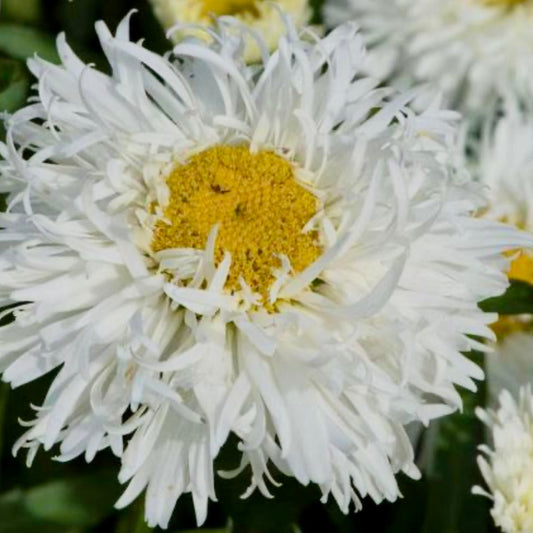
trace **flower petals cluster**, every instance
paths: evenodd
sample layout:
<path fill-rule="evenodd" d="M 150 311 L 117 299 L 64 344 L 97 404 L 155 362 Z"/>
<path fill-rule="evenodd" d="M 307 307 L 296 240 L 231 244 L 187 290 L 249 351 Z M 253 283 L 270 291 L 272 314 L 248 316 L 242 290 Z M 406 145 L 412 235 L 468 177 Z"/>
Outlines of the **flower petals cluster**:
<path fill-rule="evenodd" d="M 167 527 L 178 497 L 191 492 L 199 524 L 206 518 L 208 501 L 216 499 L 214 461 L 230 435 L 235 435 L 241 460 L 232 476 L 246 469 L 251 481 L 247 495 L 256 489 L 270 497 L 274 470 L 319 486 L 324 498 L 333 497 L 344 512 L 367 496 L 378 502 L 398 498 L 397 472 L 419 476 L 404 426 L 415 419 L 424 423 L 461 407 L 457 386 L 473 389 L 483 373 L 463 352 L 484 347 L 479 338 L 495 338 L 488 325 L 497 318 L 480 310 L 476 302 L 502 293 L 507 286 L 505 250 L 531 245 L 530 237 L 500 223 L 472 216 L 486 204 L 482 189 L 465 174 L 455 150 L 456 114 L 440 109 L 438 100 L 418 115 L 407 106 L 416 93 L 396 93 L 361 74 L 365 48 L 354 24 L 343 24 L 324 38 L 300 38 L 290 21 L 275 53 L 264 57 L 260 66 L 247 67 L 234 22 L 220 21 L 213 43 L 188 37 L 163 58 L 130 39 L 128 17 L 113 35 L 101 21 L 95 27 L 111 69 L 107 75 L 80 61 L 60 34 L 57 42 L 60 66 L 35 58 L 28 63 L 37 80 L 37 95 L 29 105 L 6 119 L 7 139 L 0 147 L 0 190 L 7 195 L 8 209 L 0 218 L 0 304 L 14 320 L 0 329 L 0 367 L 4 380 L 17 387 L 54 371 L 51 388 L 14 449 L 27 448 L 29 463 L 40 448 L 55 448 L 60 462 L 82 455 L 89 461 L 108 447 L 121 459 L 120 482 L 129 483 L 117 506 L 125 506 L 146 489 L 146 517 L 149 525 Z M 324 253 L 299 275 L 285 267 L 276 285 L 277 312 L 261 309 L 249 292 L 229 293 L 223 288 L 231 258 L 215 265 L 211 238 L 205 250 L 175 249 L 154 253 L 150 248 L 154 201 L 164 202 L 167 168 L 210 146 L 244 144 L 254 151 L 269 150 L 288 160 L 321 200 L 323 207 L 312 222 L 324 242 Z"/>
<path fill-rule="evenodd" d="M 533 394 L 530 385 L 520 388 L 517 401 L 506 389 L 500 393 L 498 409 L 477 409 L 477 416 L 488 426 L 493 444 L 492 448 L 485 445 L 479 447 L 482 453 L 478 458 L 478 464 L 488 487 L 488 491 L 480 487 L 474 487 L 473 492 L 490 498 L 493 503 L 491 513 L 497 526 L 505 533 L 526 533 L 533 530 Z"/>
<path fill-rule="evenodd" d="M 209 34 L 203 31 L 202 27 L 212 26 L 217 16 L 230 16 L 246 27 L 244 56 L 247 62 L 258 62 L 265 50 L 273 51 L 277 46 L 278 41 L 285 31 L 283 20 L 280 16 L 280 11 L 290 17 L 297 28 L 302 27 L 310 21 L 312 13 L 308 0 L 278 0 L 274 1 L 254 0 L 151 0 L 154 12 L 163 26 L 169 30 L 169 36 L 178 42 L 186 35 L 194 34 L 209 40 Z M 242 31 L 242 26 L 237 25 L 235 29 L 237 33 Z M 255 38 L 256 34 L 261 37 L 260 42 Z M 192 28 L 196 24 L 199 28 Z M 219 8 L 212 11 L 215 6 Z"/>
<path fill-rule="evenodd" d="M 352 17 L 359 23 L 371 49 L 365 69 L 373 75 L 391 77 L 398 86 L 403 87 L 419 83 L 430 82 L 443 91 L 448 105 L 465 113 L 468 120 L 478 120 L 492 114 L 504 98 L 513 95 L 526 103 L 530 102 L 533 94 L 533 82 L 530 74 L 533 69 L 533 2 L 526 0 L 516 2 L 477 0 L 334 0 L 327 5 L 326 15 L 330 26 Z"/>
<path fill-rule="evenodd" d="M 488 188 L 490 206 L 487 216 L 496 220 L 504 220 L 533 234 L 533 115 L 524 111 L 514 99 L 509 99 L 504 103 L 501 116 L 495 119 L 491 117 L 486 121 L 479 140 L 470 141 L 473 154 L 477 164 L 473 170 L 477 180 L 484 183 Z"/>

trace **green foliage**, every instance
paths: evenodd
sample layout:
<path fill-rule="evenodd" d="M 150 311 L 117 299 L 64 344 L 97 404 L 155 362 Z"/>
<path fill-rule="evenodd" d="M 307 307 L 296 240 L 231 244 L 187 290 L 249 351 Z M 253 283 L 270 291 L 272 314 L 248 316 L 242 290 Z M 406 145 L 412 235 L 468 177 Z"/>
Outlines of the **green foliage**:
<path fill-rule="evenodd" d="M 26 27 L 21 25 L 6 23 L 0 24 L 0 51 L 9 56 L 14 58 L 23 60 L 35 54 L 46 60 L 57 63 L 59 60 L 55 45 L 55 40 L 52 36 L 33 28 Z"/>
<path fill-rule="evenodd" d="M 135 503 L 130 506 L 130 508 L 124 511 L 118 521 L 115 533 L 148 533 L 152 531 L 147 525 L 144 519 L 144 508 L 142 500 L 138 499 Z"/>
<path fill-rule="evenodd" d="M 455 414 L 435 422 L 430 428 L 426 437 L 434 445 L 426 472 L 428 489 L 426 514 L 421 533 L 431 533 L 438 531 L 449 533 L 458 533 L 462 531 L 475 531 L 479 533 L 487 532 L 489 523 L 488 501 L 470 493 L 472 485 L 482 483 L 476 463 L 477 445 L 483 441 L 483 429 L 481 423 L 474 415 L 474 409 L 479 401 L 474 394 L 466 394 L 464 398 L 464 412 Z"/>
<path fill-rule="evenodd" d="M 20 62 L 13 60 L 0 58 L 0 111 L 12 112 L 16 110 L 24 104 L 26 100 L 29 88 L 29 81 L 28 76 L 24 67 Z"/>
<path fill-rule="evenodd" d="M 323 20 L 322 14 L 322 10 L 324 6 L 326 0 L 310 0 L 311 7 L 313 11 L 312 22 L 314 24 L 321 24 Z"/>
<path fill-rule="evenodd" d="M 10 20 L 11 20 L 23 23 L 38 23 L 42 15 L 42 5 L 40 0 L 3 0 L 2 5 L 2 16 Z"/>
<path fill-rule="evenodd" d="M 474 413 L 476 406 L 483 403 L 485 391 L 483 383 L 477 393 L 466 392 L 462 394 L 463 410 L 433 422 L 424 435 L 418 461 L 425 475 L 422 481 L 406 483 L 404 493 L 404 501 L 399 505 L 393 524 L 386 533 L 421 532 L 419 533 L 464 533 L 468 532 L 487 533 L 494 531 L 490 517 L 488 500 L 471 494 L 472 485 L 484 484 L 476 463 L 477 447 L 484 439 L 483 426 Z M 476 353 L 472 357 L 476 363 L 482 365 L 482 355 Z"/>
<path fill-rule="evenodd" d="M 505 294 L 499 297 L 488 299 L 480 303 L 480 307 L 487 312 L 496 312 L 502 314 L 514 314 L 533 313 L 533 286 L 524 281 L 512 281 L 508 289 Z"/>
<path fill-rule="evenodd" d="M 120 491 L 116 478 L 113 473 L 109 472 L 80 477 L 57 480 L 25 490 L 19 489 L 14 489 L 0 496 L 0 533 L 8 533 L 23 530 L 23 531 L 38 530 L 40 525 L 44 525 L 49 531 L 64 531 L 64 527 L 88 527 L 96 525 L 112 512 L 114 503 Z"/>

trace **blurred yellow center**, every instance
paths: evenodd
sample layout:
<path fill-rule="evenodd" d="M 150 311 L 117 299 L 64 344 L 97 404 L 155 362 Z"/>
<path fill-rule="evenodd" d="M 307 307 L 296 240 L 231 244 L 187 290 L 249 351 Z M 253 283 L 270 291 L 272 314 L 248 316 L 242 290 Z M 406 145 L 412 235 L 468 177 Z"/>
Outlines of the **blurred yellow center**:
<path fill-rule="evenodd" d="M 317 213 L 318 203 L 317 198 L 296 181 L 291 164 L 273 152 L 263 151 L 254 154 L 245 146 L 227 146 L 219 145 L 196 154 L 185 164 L 176 167 L 166 180 L 170 193 L 168 206 L 164 209 L 164 219 L 156 223 L 152 245 L 154 252 L 171 248 L 187 248 L 204 249 L 212 228 L 218 224 L 218 231 L 215 249 L 215 262 L 220 264 L 226 251 L 231 254 L 231 268 L 225 288 L 231 291 L 241 289 L 240 277 L 252 289 L 268 301 L 269 289 L 275 279 L 273 271 L 281 266 L 280 255 L 285 255 L 290 261 L 295 272 L 302 271 L 319 257 L 321 249 L 317 242 L 317 232 L 303 232 L 305 224 Z"/>
<path fill-rule="evenodd" d="M 510 269 L 508 275 L 509 279 L 514 280 L 523 281 L 533 285 L 533 256 L 529 253 L 525 251 L 521 251 L 517 257 L 512 261 Z"/>
<path fill-rule="evenodd" d="M 259 15 L 256 5 L 260 0 L 203 0 L 203 14 L 206 15 L 213 14 L 218 16 L 227 15 L 236 15 L 245 13 L 249 13 L 255 16 Z"/>
<path fill-rule="evenodd" d="M 522 331 L 530 329 L 532 325 L 530 317 L 511 315 L 502 315 L 491 327 L 496 334 L 499 340 L 512 333 L 518 331 Z M 529 252 L 522 250 L 516 258 L 512 261 L 508 276 L 510 280 L 522 281 L 533 285 L 533 257 Z"/>

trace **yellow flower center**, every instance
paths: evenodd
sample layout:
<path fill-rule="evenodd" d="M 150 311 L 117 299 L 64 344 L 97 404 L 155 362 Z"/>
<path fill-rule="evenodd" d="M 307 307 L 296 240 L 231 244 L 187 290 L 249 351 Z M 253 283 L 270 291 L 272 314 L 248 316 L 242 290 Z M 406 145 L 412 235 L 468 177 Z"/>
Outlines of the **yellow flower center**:
<path fill-rule="evenodd" d="M 529 253 L 525 251 L 521 251 L 517 257 L 512 261 L 508 276 L 512 280 L 523 281 L 533 285 L 533 256 Z"/>
<path fill-rule="evenodd" d="M 155 224 L 152 248 L 155 252 L 172 248 L 184 248 L 205 249 L 208 237 L 214 226 L 219 225 L 215 248 L 215 263 L 220 264 L 226 251 L 231 254 L 231 266 L 225 289 L 232 291 L 242 289 L 241 277 L 254 292 L 262 296 L 264 302 L 268 302 L 269 290 L 275 278 L 274 271 L 281 266 L 280 256 L 287 256 L 295 272 L 300 272 L 316 260 L 322 252 L 316 231 L 304 232 L 304 227 L 316 213 L 319 206 L 317 198 L 296 181 L 291 164 L 273 152 L 265 151 L 251 153 L 248 147 L 219 145 L 196 154 L 185 164 L 177 166 L 166 180 L 170 194 L 168 204 L 164 210 L 164 218 Z"/>
<path fill-rule="evenodd" d="M 256 4 L 261 0 L 202 0 L 203 4 L 203 14 L 206 15 L 213 14 L 218 16 L 229 15 L 235 15 L 249 13 L 255 16 L 259 15 Z"/>
<path fill-rule="evenodd" d="M 506 336 L 514 332 L 530 330 L 533 324 L 530 316 L 503 315 L 491 326 L 500 341 Z M 512 261 L 508 276 L 510 280 L 522 281 L 533 285 L 533 256 L 523 249 L 516 258 Z"/>

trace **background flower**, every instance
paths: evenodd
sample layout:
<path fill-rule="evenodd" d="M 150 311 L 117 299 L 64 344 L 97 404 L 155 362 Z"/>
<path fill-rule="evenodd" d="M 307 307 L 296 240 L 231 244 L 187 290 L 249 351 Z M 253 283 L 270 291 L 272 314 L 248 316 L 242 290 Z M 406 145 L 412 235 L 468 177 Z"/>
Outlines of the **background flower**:
<path fill-rule="evenodd" d="M 478 180 L 483 182 L 487 185 L 490 197 L 490 207 L 484 215 L 494 220 L 505 220 L 533 234 L 533 222 L 531 209 L 533 198 L 533 116 L 524 111 L 514 100 L 507 100 L 500 117 L 487 119 L 480 138 L 471 141 L 471 163 Z M 521 309 L 515 309 L 514 314 L 502 317 L 494 327 L 498 337 L 498 342 L 493 353 L 487 355 L 488 384 L 491 401 L 495 403 L 501 391 L 505 388 L 517 397 L 519 387 L 530 382 L 533 375 L 533 336 L 531 314 Z M 509 276 L 514 284 L 514 290 L 528 292 L 528 285 L 533 284 L 533 261 L 530 250 L 516 250 Z"/>
<path fill-rule="evenodd" d="M 484 495 L 492 500 L 491 516 L 504 533 L 524 533 L 533 529 L 533 478 L 530 474 L 533 470 L 533 397 L 530 385 L 520 389 L 516 401 L 506 389 L 501 392 L 498 410 L 477 410 L 478 417 L 489 427 L 492 445 L 480 447 L 482 454 L 478 458 L 478 463 L 488 487 L 488 492 L 480 487 L 474 487 L 474 493 Z"/>
<path fill-rule="evenodd" d="M 308 0 L 279 0 L 275 3 L 262 0 L 151 0 L 156 14 L 163 25 L 170 30 L 170 34 L 173 39 L 179 41 L 183 36 L 183 27 L 180 32 L 180 25 L 199 24 L 209 26 L 213 25 L 214 17 L 227 16 L 234 17 L 249 28 L 250 34 L 246 39 L 245 59 L 249 62 L 259 61 L 264 50 L 260 49 L 259 44 L 253 36 L 255 34 L 261 36 L 268 50 L 272 51 L 277 47 L 278 41 L 285 30 L 283 22 L 279 14 L 280 10 L 290 16 L 296 26 L 300 27 L 310 22 L 312 11 Z M 204 32 L 195 32 L 189 28 L 187 34 L 192 32 L 204 38 L 208 38 L 208 34 Z"/>
<path fill-rule="evenodd" d="M 518 1 L 454 0 L 333 0 L 327 4 L 326 13 L 330 26 L 351 17 L 358 21 L 369 44 L 370 52 L 366 66 L 368 72 L 379 77 L 391 77 L 400 88 L 417 83 L 432 82 L 443 92 L 448 105 L 464 112 L 468 120 L 482 120 L 496 110 L 502 98 L 511 94 L 529 103 L 533 94 L 533 82 L 530 75 L 533 65 L 533 35 L 530 30 L 533 19 L 533 3 L 529 0 Z"/>

